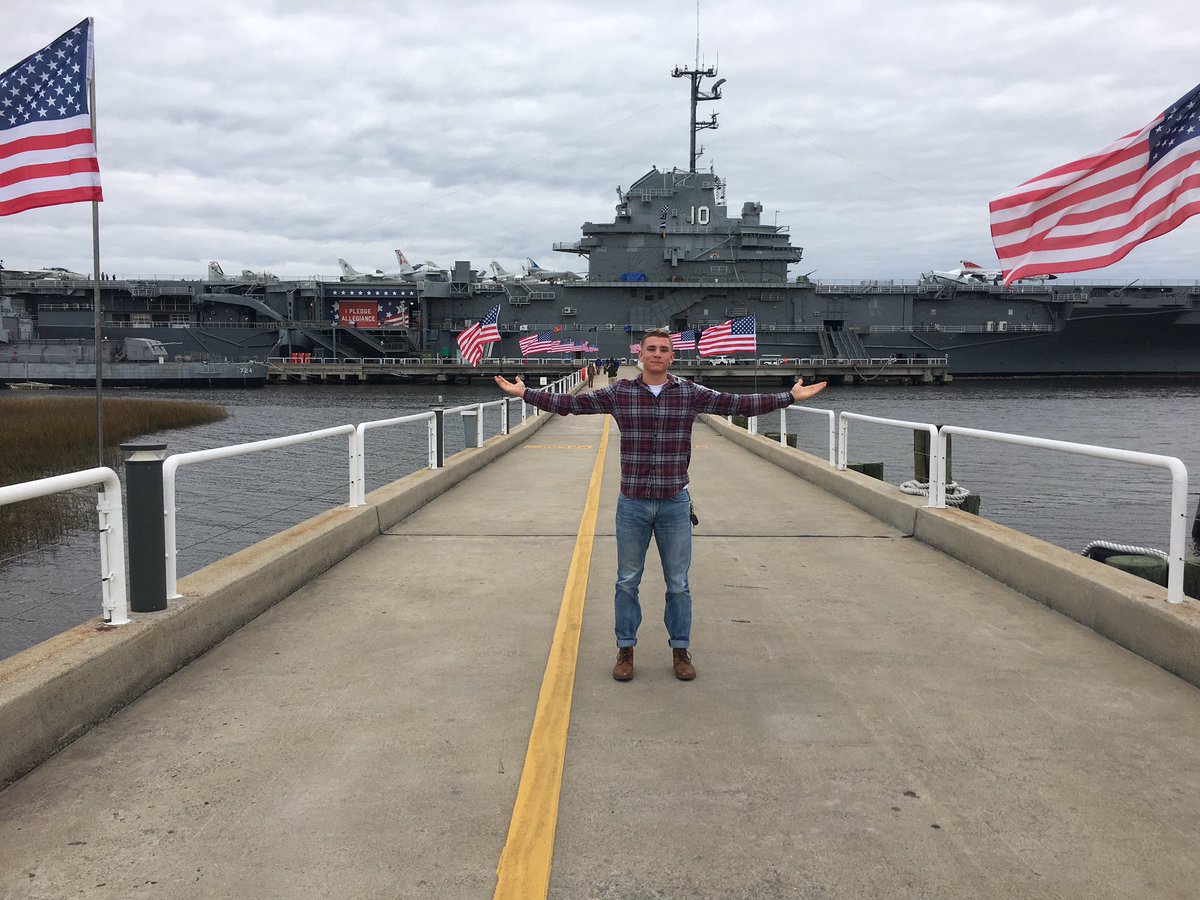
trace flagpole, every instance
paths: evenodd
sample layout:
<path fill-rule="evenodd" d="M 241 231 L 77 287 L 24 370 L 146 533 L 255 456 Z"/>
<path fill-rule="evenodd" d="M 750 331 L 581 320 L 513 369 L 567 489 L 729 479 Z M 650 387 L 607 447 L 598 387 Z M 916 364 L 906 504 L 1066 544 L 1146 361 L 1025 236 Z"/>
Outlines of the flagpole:
<path fill-rule="evenodd" d="M 93 308 L 96 408 L 96 425 L 98 466 L 105 466 L 104 449 L 104 426 L 102 372 L 102 327 L 98 201 L 92 199 L 93 287 Z M 96 109 L 94 63 L 90 67 L 88 82 L 89 112 L 93 146 L 96 146 Z M 92 27 L 89 27 L 89 42 L 91 41 Z M 93 26 L 94 20 L 90 20 L 89 24 Z M 89 46 L 89 58 L 92 50 Z"/>

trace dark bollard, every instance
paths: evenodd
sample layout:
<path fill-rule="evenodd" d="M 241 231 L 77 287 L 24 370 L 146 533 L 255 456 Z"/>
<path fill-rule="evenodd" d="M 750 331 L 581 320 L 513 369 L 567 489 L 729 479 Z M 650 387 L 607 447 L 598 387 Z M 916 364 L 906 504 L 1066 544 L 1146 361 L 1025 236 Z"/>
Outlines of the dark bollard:
<path fill-rule="evenodd" d="M 432 468 L 439 469 L 444 467 L 445 428 L 444 415 L 445 407 L 439 403 L 432 407 L 435 417 L 435 447 L 434 460 L 435 464 Z"/>
<path fill-rule="evenodd" d="M 930 483 L 931 436 L 927 431 L 919 430 L 914 430 L 913 434 L 914 442 L 914 480 L 921 483 Z M 947 434 L 946 439 L 946 452 L 945 467 L 947 483 L 953 481 L 952 470 L 952 435 Z"/>
<path fill-rule="evenodd" d="M 162 473 L 166 443 L 127 443 L 120 446 L 129 455 L 125 462 L 128 517 L 129 610 L 138 613 L 166 610 L 167 606 L 166 585 L 166 564 Z"/>
<path fill-rule="evenodd" d="M 1192 527 L 1192 536 L 1194 544 L 1200 549 L 1200 503 L 1198 503 L 1197 508 Z"/>
<path fill-rule="evenodd" d="M 861 473 L 868 476 L 879 480 L 883 480 L 883 476 L 884 466 L 882 462 L 851 462 L 847 464 L 847 469 Z"/>

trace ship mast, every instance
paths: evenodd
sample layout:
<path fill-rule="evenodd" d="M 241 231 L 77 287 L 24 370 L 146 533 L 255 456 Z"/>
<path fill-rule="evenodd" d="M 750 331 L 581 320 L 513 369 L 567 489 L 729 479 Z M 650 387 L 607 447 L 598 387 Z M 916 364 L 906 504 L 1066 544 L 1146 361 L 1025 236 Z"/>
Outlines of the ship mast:
<path fill-rule="evenodd" d="M 723 78 L 715 82 L 709 91 L 703 93 L 700 89 L 702 79 L 715 77 L 717 73 L 716 66 L 711 66 L 701 70 L 697 64 L 695 68 L 681 68 L 677 66 L 672 72 L 672 77 L 679 78 L 689 77 L 691 83 L 690 98 L 691 104 L 689 170 L 693 174 L 696 170 L 697 151 L 696 146 L 696 133 L 703 129 L 718 129 L 717 113 L 712 113 L 709 119 L 702 122 L 697 120 L 697 107 L 699 102 L 721 100 L 720 87 L 727 80 Z"/>

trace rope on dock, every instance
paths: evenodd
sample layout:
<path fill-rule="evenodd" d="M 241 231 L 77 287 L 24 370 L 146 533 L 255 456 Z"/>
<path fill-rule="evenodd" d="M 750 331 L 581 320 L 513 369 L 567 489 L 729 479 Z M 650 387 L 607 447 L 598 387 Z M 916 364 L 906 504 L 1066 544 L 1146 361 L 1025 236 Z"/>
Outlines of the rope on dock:
<path fill-rule="evenodd" d="M 951 481 L 946 483 L 946 501 L 947 505 L 955 507 L 961 506 L 971 492 L 961 487 L 955 481 Z M 915 480 L 910 480 L 900 484 L 899 489 L 903 492 L 914 495 L 929 496 L 929 483 Z"/>
<path fill-rule="evenodd" d="M 1091 557 L 1093 549 L 1103 549 L 1115 551 L 1121 554 L 1130 555 L 1143 555 L 1165 560 L 1169 560 L 1169 554 L 1161 550 L 1133 545 L 1128 545 L 1102 540 L 1093 540 L 1081 552 L 1082 556 Z"/>

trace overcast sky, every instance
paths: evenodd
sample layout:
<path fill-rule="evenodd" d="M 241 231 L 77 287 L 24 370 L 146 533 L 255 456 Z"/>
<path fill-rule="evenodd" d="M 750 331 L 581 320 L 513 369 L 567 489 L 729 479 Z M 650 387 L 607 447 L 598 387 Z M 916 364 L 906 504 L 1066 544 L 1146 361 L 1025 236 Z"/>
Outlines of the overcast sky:
<path fill-rule="evenodd" d="M 336 275 L 339 256 L 361 269 L 395 269 L 394 247 L 414 261 L 498 260 L 510 270 L 529 255 L 546 267 L 586 271 L 586 259 L 552 252 L 551 243 L 578 240 L 583 221 L 612 222 L 617 193 L 651 168 L 687 167 L 689 109 L 686 79 L 670 78 L 671 68 L 695 61 L 696 0 L 581 2 L 375 2 L 344 0 L 340 3 L 200 0 L 182 4 L 97 0 L 88 3 L 11 3 L 0 15 L 0 69 L 13 65 L 89 15 L 95 17 L 98 141 L 105 200 L 100 207 L 102 267 L 108 273 L 202 276 L 209 258 L 231 271 L 265 268 L 281 275 Z M 763 203 L 765 221 L 787 225 L 815 279 L 911 278 L 967 260 L 997 265 L 988 230 L 989 198 L 1142 126 L 1200 81 L 1200 23 L 1194 0 L 927 2 L 881 0 L 756 3 L 704 0 L 700 14 L 702 64 L 718 65 L 725 99 L 700 110 L 719 113 L 719 130 L 701 132 L 702 166 L 725 178 L 731 215 L 750 199 Z M 0 257 L 10 269 L 56 266 L 91 272 L 90 206 L 77 204 L 0 217 Z M 1200 279 L 1199 216 L 1105 271 L 1081 274 L 1082 279 Z"/>

